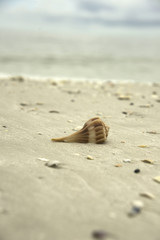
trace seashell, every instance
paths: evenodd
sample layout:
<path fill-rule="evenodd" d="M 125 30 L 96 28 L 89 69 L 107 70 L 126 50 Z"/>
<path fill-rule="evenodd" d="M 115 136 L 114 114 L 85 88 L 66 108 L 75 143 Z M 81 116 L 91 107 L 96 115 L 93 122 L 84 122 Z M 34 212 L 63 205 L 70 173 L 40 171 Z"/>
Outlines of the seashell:
<path fill-rule="evenodd" d="M 88 155 L 87 158 L 89 160 L 94 160 L 94 158 L 92 156 Z"/>
<path fill-rule="evenodd" d="M 106 140 L 108 135 L 109 129 L 109 128 L 100 118 L 96 117 L 87 121 L 84 125 L 82 129 L 68 136 L 60 138 L 55 138 L 51 139 L 52 141 L 57 142 L 70 142 L 87 143 L 98 143 L 96 144 L 104 143 Z"/>

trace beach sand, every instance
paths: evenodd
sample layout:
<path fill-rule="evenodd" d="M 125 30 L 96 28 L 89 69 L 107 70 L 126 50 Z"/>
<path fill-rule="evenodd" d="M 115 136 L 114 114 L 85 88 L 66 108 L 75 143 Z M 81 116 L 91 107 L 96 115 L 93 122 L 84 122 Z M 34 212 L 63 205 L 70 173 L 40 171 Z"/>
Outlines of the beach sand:
<path fill-rule="evenodd" d="M 102 230 L 107 234 L 106 239 L 129 240 L 160 240 L 160 184 L 152 179 L 160 175 L 160 84 L 123 83 L 117 84 L 106 82 L 99 83 L 47 80 L 43 82 L 27 80 L 22 78 L 0 79 L 0 240 L 87 240 L 94 239 L 92 232 Z M 56 143 L 50 140 L 54 137 L 61 137 L 75 132 L 75 128 L 82 126 L 86 121 L 95 116 L 100 117 L 110 128 L 108 139 L 105 144 Z M 46 166 L 45 159 L 60 162 L 60 166 L 56 168 Z M 144 207 L 140 210 L 132 209 L 132 204 L 137 199 Z M 155 196 L 152 200 L 139 194 L 147 192 Z M 143 160 L 153 160 L 152 164 L 143 162 Z M 92 156 L 93 160 L 87 159 L 88 154 Z M 139 169 L 140 173 L 134 173 L 135 169 Z M 135 214 L 129 215 L 131 208 Z M 105 239 L 100 236 L 96 239 Z"/>

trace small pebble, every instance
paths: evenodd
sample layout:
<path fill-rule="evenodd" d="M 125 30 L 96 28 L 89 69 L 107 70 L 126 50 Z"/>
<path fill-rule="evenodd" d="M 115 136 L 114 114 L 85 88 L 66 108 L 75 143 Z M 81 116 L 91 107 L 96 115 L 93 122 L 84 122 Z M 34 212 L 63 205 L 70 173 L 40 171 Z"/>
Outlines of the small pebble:
<path fill-rule="evenodd" d="M 155 131 L 147 131 L 147 133 L 152 134 L 157 134 L 157 132 Z"/>
<path fill-rule="evenodd" d="M 72 123 L 73 121 L 74 120 L 69 120 L 66 122 Z"/>
<path fill-rule="evenodd" d="M 38 160 L 46 162 L 49 162 L 49 159 L 43 158 L 37 158 Z"/>
<path fill-rule="evenodd" d="M 40 102 L 37 102 L 36 105 L 40 105 L 39 106 L 44 104 Z"/>
<path fill-rule="evenodd" d="M 153 94 L 150 96 L 154 99 L 158 99 L 159 98 L 158 95 Z"/>
<path fill-rule="evenodd" d="M 4 125 L 4 126 L 1 127 L 6 128 L 8 127 Z"/>
<path fill-rule="evenodd" d="M 74 153 L 75 156 L 80 156 L 80 154 L 78 153 Z"/>
<path fill-rule="evenodd" d="M 120 100 L 130 100 L 132 98 L 128 95 L 119 95 L 118 98 Z"/>
<path fill-rule="evenodd" d="M 134 105 L 133 101 L 132 103 L 131 101 L 130 105 Z"/>
<path fill-rule="evenodd" d="M 92 156 L 88 155 L 87 158 L 89 160 L 94 160 L 94 158 Z"/>
<path fill-rule="evenodd" d="M 70 94 L 80 94 L 81 92 L 81 90 L 73 90 L 75 91 L 68 90 L 67 93 Z"/>
<path fill-rule="evenodd" d="M 37 108 L 31 108 L 27 111 L 30 112 L 37 111 Z"/>
<path fill-rule="evenodd" d="M 113 166 L 118 167 L 122 167 L 122 164 L 116 164 Z"/>
<path fill-rule="evenodd" d="M 20 103 L 21 106 L 28 106 L 30 104 L 26 103 Z"/>
<path fill-rule="evenodd" d="M 124 111 L 121 113 L 127 115 L 127 112 Z"/>
<path fill-rule="evenodd" d="M 24 77 L 20 76 L 14 76 L 9 79 L 13 81 L 23 82 L 25 80 Z"/>
<path fill-rule="evenodd" d="M 154 163 L 154 161 L 149 159 L 143 159 L 145 160 L 140 160 L 145 163 L 152 164 Z"/>
<path fill-rule="evenodd" d="M 142 201 L 138 200 L 134 200 L 132 203 L 133 207 L 138 207 L 136 208 L 142 209 L 144 207 L 144 203 Z"/>
<path fill-rule="evenodd" d="M 128 213 L 128 216 L 132 217 L 135 216 L 140 213 L 142 209 L 144 206 L 143 202 L 138 200 L 134 201 L 133 201 L 132 205 L 133 204 L 131 211 Z"/>
<path fill-rule="evenodd" d="M 56 86 L 59 84 L 55 81 L 53 79 L 51 82 L 51 85 Z"/>
<path fill-rule="evenodd" d="M 132 162 L 131 161 L 131 159 L 124 159 L 123 162 L 128 163 Z"/>
<path fill-rule="evenodd" d="M 50 110 L 49 113 L 59 113 L 59 111 L 55 110 Z"/>
<path fill-rule="evenodd" d="M 152 179 L 158 183 L 160 183 L 160 176 L 157 176 Z"/>
<path fill-rule="evenodd" d="M 102 230 L 96 230 L 92 232 L 92 236 L 94 239 L 98 239 L 103 240 L 101 239 L 106 239 L 108 235 L 106 231 Z"/>
<path fill-rule="evenodd" d="M 150 108 L 151 106 L 151 104 L 147 104 L 143 105 L 139 105 L 140 108 Z"/>
<path fill-rule="evenodd" d="M 144 148 L 148 148 L 150 146 L 144 145 L 140 145 L 137 147 Z"/>
<path fill-rule="evenodd" d="M 140 169 L 136 169 L 135 168 L 134 173 L 140 173 Z"/>
<path fill-rule="evenodd" d="M 140 209 L 136 207 L 132 207 L 131 211 L 128 213 L 128 217 L 129 215 L 131 217 L 136 215 L 140 213 L 141 210 Z"/>
<path fill-rule="evenodd" d="M 155 197 L 152 193 L 146 192 L 142 193 L 140 193 L 140 196 L 145 197 L 149 199 L 154 199 Z"/>
<path fill-rule="evenodd" d="M 61 164 L 60 163 L 59 161 L 54 160 L 52 161 L 46 162 L 45 165 L 52 168 L 59 168 Z"/>

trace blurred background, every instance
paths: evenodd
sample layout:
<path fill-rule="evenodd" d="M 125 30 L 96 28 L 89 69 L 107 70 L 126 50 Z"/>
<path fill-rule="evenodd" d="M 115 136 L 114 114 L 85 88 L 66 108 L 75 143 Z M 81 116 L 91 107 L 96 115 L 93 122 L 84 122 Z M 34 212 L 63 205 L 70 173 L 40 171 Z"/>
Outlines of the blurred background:
<path fill-rule="evenodd" d="M 47 77 L 69 78 L 80 79 L 91 79 L 125 81 L 129 81 L 156 82 L 160 81 L 160 0 L 59 0 L 0 0 L 0 75 L 7 74 Z"/>

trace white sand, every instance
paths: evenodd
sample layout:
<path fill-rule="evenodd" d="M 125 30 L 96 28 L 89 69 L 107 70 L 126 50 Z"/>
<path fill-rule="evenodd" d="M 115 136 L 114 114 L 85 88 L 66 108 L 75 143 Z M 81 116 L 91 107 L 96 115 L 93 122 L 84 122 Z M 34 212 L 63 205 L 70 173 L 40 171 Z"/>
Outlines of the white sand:
<path fill-rule="evenodd" d="M 92 83 L 82 82 L 60 82 L 52 86 L 50 81 L 44 82 L 8 80 L 0 80 L 0 240 L 87 240 L 92 239 L 92 232 L 100 228 L 110 234 L 108 239 L 131 240 L 158 240 L 160 236 L 160 184 L 154 181 L 153 177 L 160 175 L 160 104 L 160 85 L 156 84 L 151 85 L 129 84 Z M 74 132 L 73 129 L 84 124 L 89 119 L 98 115 L 103 121 L 111 127 L 107 143 L 103 145 L 70 143 L 56 143 L 49 141 L 53 137 L 60 137 Z M 133 200 L 139 200 L 144 203 L 144 207 L 140 213 L 133 217 L 129 217 L 128 213 L 131 209 Z M 37 159 L 44 158 L 61 162 L 61 168 L 56 169 L 45 166 L 45 162 Z M 139 195 L 144 192 L 151 192 L 156 199 L 148 199 Z M 129 95 L 131 100 L 118 100 L 119 94 Z M 140 160 L 149 159 L 154 160 L 154 164 L 147 164 Z M 133 173 L 136 168 L 140 168 L 140 173 Z M 92 156 L 95 160 L 87 160 L 88 155 Z M 146 145 L 148 148 L 140 148 L 139 145 Z M 132 162 L 123 162 L 124 159 L 130 159 Z M 60 113 L 49 113 L 52 109 Z M 156 134 L 146 133 L 155 130 Z M 121 164 L 121 167 L 115 167 L 115 164 Z"/>

